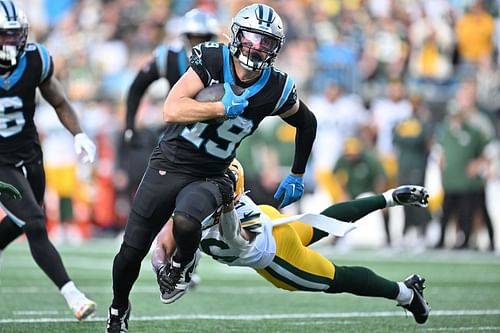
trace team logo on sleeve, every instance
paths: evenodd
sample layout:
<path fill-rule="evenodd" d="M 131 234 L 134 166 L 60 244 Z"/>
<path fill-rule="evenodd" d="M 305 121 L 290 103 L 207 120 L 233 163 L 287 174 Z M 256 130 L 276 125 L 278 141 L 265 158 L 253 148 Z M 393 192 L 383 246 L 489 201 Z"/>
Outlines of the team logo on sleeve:
<path fill-rule="evenodd" d="M 190 59 L 190 63 L 198 65 L 201 65 L 202 63 L 201 56 L 202 58 L 201 44 L 197 44 L 192 50 L 192 53 Z"/>

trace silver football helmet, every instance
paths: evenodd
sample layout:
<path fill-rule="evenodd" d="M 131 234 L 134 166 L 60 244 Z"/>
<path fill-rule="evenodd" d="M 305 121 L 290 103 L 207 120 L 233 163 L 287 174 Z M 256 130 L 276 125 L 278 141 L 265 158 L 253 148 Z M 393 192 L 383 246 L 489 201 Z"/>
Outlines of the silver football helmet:
<path fill-rule="evenodd" d="M 23 11 L 18 8 L 11 0 L 0 0 L 0 70 L 6 71 L 17 65 L 24 53 L 27 40 L 29 24 L 27 18 Z"/>
<path fill-rule="evenodd" d="M 272 65 L 285 40 L 284 27 L 281 19 L 274 9 L 269 6 L 262 4 L 252 4 L 240 10 L 232 20 L 230 43 L 230 52 L 240 63 L 244 68 L 254 71 L 259 71 Z"/>
<path fill-rule="evenodd" d="M 196 8 L 189 11 L 185 14 L 183 18 L 182 25 L 180 33 L 186 40 L 190 42 L 191 47 L 199 43 L 207 41 L 216 40 L 219 33 L 219 26 L 217 21 L 210 13 Z"/>

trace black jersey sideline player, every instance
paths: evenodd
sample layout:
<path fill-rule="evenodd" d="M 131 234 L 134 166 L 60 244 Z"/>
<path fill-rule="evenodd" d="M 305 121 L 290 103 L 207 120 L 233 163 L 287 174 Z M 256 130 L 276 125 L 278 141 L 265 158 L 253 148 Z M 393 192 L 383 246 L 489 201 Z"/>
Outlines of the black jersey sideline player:
<path fill-rule="evenodd" d="M 28 21 L 24 13 L 11 1 L 0 1 L 0 179 L 13 185 L 20 191 L 22 198 L 17 200 L 2 197 L 2 203 L 7 216 L 0 222 L 0 253 L 16 238 L 25 233 L 34 259 L 37 264 L 57 287 L 66 300 L 77 319 L 82 320 L 95 313 L 96 304 L 77 289 L 67 273 L 59 254 L 49 239 L 46 228 L 46 219 L 43 207 L 45 187 L 45 177 L 42 153 L 37 130 L 34 122 L 35 102 L 35 93 L 38 86 L 42 95 L 54 108 L 61 122 L 74 136 L 74 144 L 77 154 L 84 153 L 83 157 L 84 161 L 93 162 L 96 149 L 94 144 L 82 130 L 75 111 L 69 102 L 60 83 L 53 74 L 54 66 L 50 55 L 43 45 L 32 43 L 27 43 Z"/>
<path fill-rule="evenodd" d="M 281 19 L 271 7 L 261 4 L 254 4 L 241 9 L 233 19 L 231 38 L 229 45 L 209 41 L 194 47 L 190 59 L 190 67 L 174 86 L 166 99 L 163 112 L 166 128 L 157 147 L 153 151 L 148 166 L 133 202 L 121 247 L 113 262 L 113 300 L 108 313 L 107 332 L 127 332 L 130 312 L 129 293 L 139 274 L 141 262 L 150 248 L 152 241 L 171 215 L 173 219 L 173 233 L 177 247 L 171 263 L 163 272 L 170 281 L 170 290 L 174 290 L 177 283 L 190 280 L 190 273 L 199 257 L 195 254 L 201 238 L 201 225 L 206 217 L 210 216 L 223 202 L 219 187 L 225 184 L 224 175 L 241 141 L 255 131 L 262 120 L 268 116 L 279 116 L 296 128 L 295 155 L 291 173 L 280 183 L 276 196 L 283 199 L 282 207 L 300 199 L 303 193 L 303 175 L 316 133 L 316 118 L 303 102 L 298 100 L 294 82 L 287 74 L 273 67 L 273 63 L 284 41 L 284 31 Z M 221 101 L 209 103 L 198 102 L 194 98 L 201 89 L 216 83 L 224 83 L 225 93 Z M 241 95 L 235 95 L 229 84 L 235 84 L 246 89 Z M 210 119 L 225 117 L 224 122 L 205 122 Z"/>

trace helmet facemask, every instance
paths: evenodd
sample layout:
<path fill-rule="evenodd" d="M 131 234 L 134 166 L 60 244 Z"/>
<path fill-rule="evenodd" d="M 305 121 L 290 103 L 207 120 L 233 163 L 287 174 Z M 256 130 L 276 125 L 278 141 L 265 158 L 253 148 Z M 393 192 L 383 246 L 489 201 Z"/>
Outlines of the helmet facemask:
<path fill-rule="evenodd" d="M 235 37 L 232 42 L 233 43 L 232 47 L 236 49 L 234 56 L 238 59 L 242 66 L 251 71 L 259 71 L 272 66 L 281 46 L 279 39 L 274 36 L 236 26 L 236 31 L 233 33 Z"/>
<path fill-rule="evenodd" d="M 0 71 L 3 72 L 7 71 L 14 67 L 18 64 L 20 59 L 24 54 L 28 33 L 28 22 L 26 17 L 22 11 L 16 8 L 13 12 L 17 15 L 7 15 L 5 11 L 0 11 Z M 15 8 L 13 3 L 11 2 L 2 1 L 7 8 Z"/>
<path fill-rule="evenodd" d="M 285 38 L 282 21 L 278 14 L 269 6 L 262 4 L 253 4 L 240 10 L 234 18 L 231 28 L 230 47 L 230 51 L 233 57 L 235 57 L 244 68 L 250 71 L 259 71 L 272 66 L 284 42 Z"/>

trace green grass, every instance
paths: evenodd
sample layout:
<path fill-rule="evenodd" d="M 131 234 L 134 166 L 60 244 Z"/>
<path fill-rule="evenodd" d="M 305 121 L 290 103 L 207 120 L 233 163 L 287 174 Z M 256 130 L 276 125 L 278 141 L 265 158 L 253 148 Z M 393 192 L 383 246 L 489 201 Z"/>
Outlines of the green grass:
<path fill-rule="evenodd" d="M 172 305 L 161 304 L 154 276 L 145 260 L 140 277 L 134 287 L 131 298 L 133 307 L 129 330 L 134 332 L 282 332 L 286 333 L 305 332 L 500 332 L 500 258 L 488 253 L 466 252 L 429 251 L 416 255 L 383 251 L 354 251 L 337 254 L 335 248 L 322 247 L 317 249 L 339 265 L 366 266 L 389 279 L 400 280 L 417 271 L 427 278 L 426 296 L 433 309 L 426 325 L 417 325 L 412 318 L 390 300 L 358 297 L 346 294 L 330 295 L 315 293 L 292 293 L 276 289 L 251 270 L 244 268 L 228 268 L 204 256 L 198 270 L 202 282 L 199 287 Z M 67 246 L 58 247 L 73 281 L 99 304 L 97 315 L 89 321 L 79 322 L 75 320 L 55 287 L 34 263 L 25 242 L 16 242 L 4 252 L 2 268 L 0 272 L 0 333 L 25 332 L 104 332 L 106 314 L 111 298 L 111 264 L 119 244 L 114 241 L 95 241 L 79 247 Z"/>

